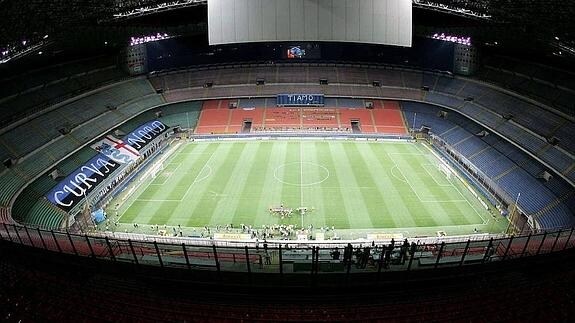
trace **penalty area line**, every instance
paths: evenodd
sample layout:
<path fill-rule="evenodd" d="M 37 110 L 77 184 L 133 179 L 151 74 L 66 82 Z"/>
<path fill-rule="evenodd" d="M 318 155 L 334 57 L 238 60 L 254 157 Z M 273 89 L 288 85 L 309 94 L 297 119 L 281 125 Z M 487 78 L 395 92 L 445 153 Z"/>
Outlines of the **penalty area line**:
<path fill-rule="evenodd" d="M 434 152 L 431 148 L 426 145 L 424 145 L 426 149 L 428 149 L 431 153 L 436 158 L 443 164 L 447 166 L 458 179 L 460 181 L 471 191 L 477 195 L 464 181 L 461 177 L 450 165 Z M 484 218 L 477 210 L 473 204 L 466 198 L 458 187 L 452 184 L 452 185 L 456 190 L 462 198 L 464 198 L 466 203 L 471 207 L 478 217 L 482 220 L 484 225 L 488 223 L 489 223 L 489 219 Z"/>

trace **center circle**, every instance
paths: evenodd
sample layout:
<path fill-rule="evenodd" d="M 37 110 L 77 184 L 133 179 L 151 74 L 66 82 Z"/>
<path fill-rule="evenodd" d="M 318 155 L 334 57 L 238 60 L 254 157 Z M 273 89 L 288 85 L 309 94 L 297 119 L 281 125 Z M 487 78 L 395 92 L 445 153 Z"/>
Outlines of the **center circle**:
<path fill-rule="evenodd" d="M 279 166 L 274 170 L 274 176 L 276 180 L 283 184 L 295 186 L 308 186 L 317 185 L 325 181 L 329 176 L 329 170 L 324 166 L 311 162 L 289 162 L 291 163 L 286 163 Z"/>

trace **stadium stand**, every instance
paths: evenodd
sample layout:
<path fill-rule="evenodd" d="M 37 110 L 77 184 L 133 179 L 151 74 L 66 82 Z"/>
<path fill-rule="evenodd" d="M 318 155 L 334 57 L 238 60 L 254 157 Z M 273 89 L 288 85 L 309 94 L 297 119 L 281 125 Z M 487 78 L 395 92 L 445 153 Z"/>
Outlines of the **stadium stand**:
<path fill-rule="evenodd" d="M 209 104 L 201 110 L 197 128 L 196 129 L 196 133 L 225 133 L 229 123 L 230 119 L 231 112 L 227 105 L 223 106 L 219 102 L 218 104 L 214 103 L 213 104 Z"/>
<path fill-rule="evenodd" d="M 59 229 L 63 222 L 66 218 L 66 214 L 46 200 L 44 195 L 58 182 L 47 175 L 43 175 L 26 187 L 21 194 L 18 195 L 13 205 L 13 209 L 14 219 L 23 224 L 49 229 Z M 57 169 L 64 178 L 71 173 L 78 167 L 97 154 L 91 147 L 84 147 L 50 169 Z"/>
<path fill-rule="evenodd" d="M 51 111 L 45 113 L 17 127 L 7 131 L 0 135 L 1 140 L 6 148 L 11 152 L 10 156 L 15 159 L 20 158 L 30 153 L 47 142 L 49 142 L 63 135 L 60 130 L 65 128 L 67 132 L 73 131 L 76 127 L 97 117 L 102 117 L 111 109 L 115 109 L 123 103 L 143 96 L 152 93 L 152 89 L 146 80 L 135 80 L 133 81 L 125 82 L 76 100 Z M 101 122 L 101 124 L 107 125 L 108 123 Z M 37 137 L 30 137 L 32 135 Z"/>
<path fill-rule="evenodd" d="M 241 106 L 240 104 L 240 108 L 232 110 L 231 109 L 229 122 L 227 131 L 237 133 L 241 132 L 245 121 L 248 121 L 252 123 L 252 127 L 262 127 L 264 124 L 264 115 L 267 109 L 263 108 L 258 108 L 255 106 L 249 107 Z"/>
<path fill-rule="evenodd" d="M 575 85 L 572 81 L 574 77 L 570 72 L 538 64 L 530 63 L 515 58 L 499 56 L 491 56 L 486 58 L 484 64 L 484 68 L 479 71 L 478 77 L 490 82 L 495 83 L 505 88 L 524 94 L 564 112 L 572 118 L 575 117 L 575 113 L 573 107 L 573 102 L 575 102 Z"/>
<path fill-rule="evenodd" d="M 159 119 L 165 124 L 172 127 L 176 127 L 179 126 L 186 129 L 193 129 L 196 127 L 200 112 L 201 108 L 201 102 L 195 101 L 197 102 L 185 102 L 173 104 L 161 107 L 161 116 Z M 134 129 L 133 125 L 131 128 Z M 150 120 L 151 118 L 147 119 Z"/>
<path fill-rule="evenodd" d="M 407 279 L 395 276 L 385 276 L 380 280 L 369 276 L 369 284 L 345 286 L 343 280 L 338 285 L 327 288 L 316 287 L 302 294 L 303 286 L 263 287 L 253 286 L 259 293 L 245 293 L 246 288 L 236 285 L 232 288 L 201 274 L 196 280 L 203 279 L 203 284 L 195 284 L 174 273 L 160 275 L 154 272 L 135 275 L 132 270 L 99 266 L 96 270 L 85 262 L 67 257 L 58 261 L 45 252 L 24 250 L 26 258 L 2 241 L 0 257 L 0 314 L 6 322 L 39 321 L 200 321 L 235 322 L 240 321 L 284 321 L 293 322 L 316 321 L 385 321 L 400 322 L 425 320 L 430 321 L 568 321 L 573 314 L 573 296 L 570 288 L 575 280 L 573 270 L 569 266 L 573 254 L 562 254 L 550 259 L 557 266 L 549 266 L 524 259 L 513 262 L 513 266 L 504 266 L 495 272 L 490 266 L 475 273 L 461 272 L 456 276 L 440 275 L 436 271 L 429 276 L 411 276 Z M 253 281 L 264 284 L 267 280 L 259 277 Z M 95 252 L 102 252 L 100 246 L 94 245 Z M 360 277 L 353 277 L 357 283 L 364 282 Z"/>
<path fill-rule="evenodd" d="M 0 80 L 0 86 L 5 94 L 0 100 L 0 118 L 3 126 L 22 116 L 31 114 L 65 99 L 94 88 L 98 86 L 126 76 L 116 65 L 111 57 L 96 57 L 53 66 L 19 75 L 6 78 Z M 86 71 L 86 66 L 90 66 L 90 70 Z"/>
<path fill-rule="evenodd" d="M 140 79 L 121 83 L 55 106 L 49 111 L 12 129 L 4 129 L 0 137 L 0 154 L 4 159 L 11 158 L 16 162 L 12 169 L 0 168 L 1 176 L 9 176 L 15 185 L 7 185 L 12 181 L 3 181 L 10 189 L 3 191 L 10 199 L 18 191 L 20 182 L 36 177 L 41 167 L 47 167 L 83 145 L 91 139 L 147 109 L 161 104 L 205 96 L 241 96 L 252 91 L 250 87 L 218 87 L 217 84 L 251 84 L 251 78 L 262 77 L 266 79 L 266 86 L 257 88 L 260 95 L 274 95 L 280 92 L 300 91 L 301 85 L 274 85 L 278 82 L 318 82 L 308 79 L 308 75 L 318 75 L 339 82 L 339 86 L 329 87 L 309 84 L 306 89 L 313 92 L 345 96 L 355 95 L 406 98 L 431 102 L 460 111 L 502 134 L 523 147 L 571 180 L 575 180 L 574 157 L 567 152 L 574 141 L 564 140 L 574 124 L 559 114 L 554 114 L 526 100 L 522 100 L 484 84 L 450 76 L 393 69 L 371 68 L 358 72 L 355 67 L 300 65 L 296 67 L 289 64 L 277 64 L 273 66 L 232 66 L 227 69 L 215 68 L 205 69 L 201 74 L 195 70 L 155 75 L 148 81 Z M 280 119 L 280 125 L 290 116 L 275 116 L 269 100 L 239 99 L 238 103 L 242 110 L 229 110 L 227 101 L 218 102 L 215 110 L 225 115 L 211 118 L 210 106 L 204 106 L 195 132 L 213 133 L 242 131 L 240 120 L 249 119 L 247 110 L 263 104 L 262 127 L 275 124 L 272 119 Z M 359 120 L 362 132 L 381 132 L 381 127 L 397 127 L 405 121 L 391 110 L 376 108 L 370 111 L 363 109 L 364 100 L 337 98 L 333 101 L 337 109 L 336 118 L 339 127 L 347 127 L 353 118 Z M 455 147 L 481 154 L 483 149 L 473 143 L 472 134 L 482 127 L 460 117 L 458 122 L 469 131 L 465 137 L 461 131 L 434 120 L 426 120 L 447 137 Z M 167 109 L 162 117 L 175 123 L 183 124 L 184 109 L 170 117 Z M 503 180 L 514 172 L 514 168 L 497 169 L 498 174 L 491 174 Z M 557 146 L 550 145 L 537 131 L 558 137 L 559 141 Z M 528 112 L 522 119 L 510 114 L 515 104 Z M 29 133 L 21 129 L 37 129 L 32 140 L 20 144 L 20 139 Z M 371 78 L 381 80 L 383 87 L 374 87 L 368 83 Z M 293 127 L 301 127 L 304 123 L 301 117 L 295 116 Z M 530 125 L 540 118 L 546 120 L 539 129 Z M 365 82 L 365 86 L 344 86 L 352 81 Z M 207 89 L 202 86 L 207 79 L 217 85 Z M 84 106 L 90 106 L 90 114 L 77 113 Z M 166 89 L 163 95 L 155 94 L 154 87 Z M 34 163 L 31 155 L 42 156 L 40 163 Z M 412 123 L 413 114 L 406 113 L 406 121 Z M 420 91 L 421 86 L 429 86 L 429 92 Z M 0 205 L 8 205 L 8 200 L 2 198 Z M 256 111 L 252 119 L 257 120 L 261 117 Z M 491 97 L 498 97 L 502 103 L 494 102 Z M 312 126 L 313 121 L 305 120 L 306 126 Z M 391 120 L 391 125 L 380 124 Z M 469 96 L 475 100 L 463 100 Z M 207 124 L 202 122 L 208 116 Z M 330 127 L 337 125 L 328 122 Z"/>
<path fill-rule="evenodd" d="M 378 133 L 395 134 L 403 135 L 407 134 L 405 123 L 399 107 L 399 103 L 392 101 L 380 101 L 378 100 L 374 102 L 375 104 L 374 108 L 372 111 L 374 124 Z"/>
<path fill-rule="evenodd" d="M 241 133 L 244 121 L 251 121 L 254 129 L 258 131 L 287 131 L 291 129 L 298 129 L 312 131 L 349 131 L 352 127 L 352 122 L 357 122 L 362 133 L 378 133 L 403 135 L 407 134 L 405 123 L 397 102 L 374 100 L 370 101 L 374 106 L 374 110 L 366 109 L 364 100 L 337 98 L 328 99 L 325 107 L 293 108 L 275 108 L 268 99 L 251 100 L 238 99 L 238 109 L 228 109 L 229 101 L 211 100 L 204 102 L 196 133 L 204 134 L 227 133 Z"/>
<path fill-rule="evenodd" d="M 517 148 L 494 135 L 489 135 L 483 138 L 474 135 L 475 133 L 467 130 L 469 122 L 464 122 L 461 126 L 457 123 L 461 118 L 452 113 L 443 118 L 437 116 L 441 108 L 419 103 L 403 102 L 402 106 L 405 117 L 411 127 L 419 128 L 424 125 L 430 128 L 432 132 L 439 136 L 469 160 L 484 174 L 493 180 L 512 201 L 520 192 L 521 198 L 518 204 L 526 213 L 535 216 L 544 228 L 553 228 L 575 224 L 575 217 L 572 212 L 571 201 L 568 205 L 564 203 L 565 197 L 573 194 L 573 188 L 566 183 L 560 184 L 562 191 L 553 190 L 542 182 L 536 179 L 537 174 L 530 173 L 522 167 L 522 161 L 530 158 Z M 412 122 L 416 113 L 416 117 L 415 126 Z M 473 130 L 477 131 L 477 125 Z"/>
<path fill-rule="evenodd" d="M 57 182 L 47 176 L 43 175 L 26 187 L 22 193 L 15 200 L 13 208 L 16 220 L 20 223 L 48 229 L 59 229 L 66 218 L 65 214 L 46 200 L 44 196 Z M 197 123 L 201 102 L 185 102 L 162 107 L 160 120 L 171 126 L 185 125 L 189 117 L 192 128 Z M 42 158 L 47 162 L 40 165 L 45 169 L 58 169 L 61 175 L 66 176 L 72 172 L 80 165 L 92 158 L 96 153 L 91 147 L 84 147 L 55 166 L 51 168 L 54 157 L 48 158 Z M 127 133 L 145 121 L 155 118 L 155 112 L 149 111 L 121 126 L 120 129 Z M 61 139 L 58 143 L 63 143 L 61 149 L 52 144 L 48 153 L 52 156 L 61 156 L 68 153 L 66 149 L 73 144 Z M 21 167 L 31 167 L 24 170 L 34 175 L 38 170 L 38 164 L 29 164 L 23 163 Z M 93 127 L 103 132 L 107 131 L 109 127 Z M 93 132 L 87 137 L 92 138 Z M 118 120 L 109 122 L 122 122 Z"/>
<path fill-rule="evenodd" d="M 375 133 L 376 131 L 375 125 L 373 120 L 373 116 L 371 111 L 364 108 L 351 108 L 347 109 L 342 109 L 340 113 L 340 121 L 342 125 L 351 125 L 352 121 L 358 121 L 362 133 Z"/>
<path fill-rule="evenodd" d="M 291 90 L 294 86 L 283 86 L 280 90 L 276 90 L 273 84 L 282 82 L 313 83 L 318 80 L 308 80 L 308 75 L 317 75 L 340 82 L 336 89 L 310 85 L 306 87 L 308 91 L 341 96 L 380 96 L 419 100 L 440 104 L 459 110 L 471 117 L 475 118 L 491 127 L 499 124 L 502 117 L 519 106 L 526 116 L 512 118 L 511 122 L 516 130 L 520 132 L 530 129 L 527 134 L 529 141 L 535 141 L 547 146 L 546 137 L 555 136 L 559 141 L 559 146 L 572 151 L 575 145 L 568 135 L 574 127 L 572 119 L 568 119 L 563 115 L 545 109 L 532 102 L 489 85 L 466 79 L 443 75 L 385 68 L 364 68 L 370 76 L 382 82 L 382 88 L 371 87 L 365 81 L 366 87 L 356 86 L 349 88 L 341 85 L 346 84 L 355 84 L 351 80 L 358 81 L 358 73 L 353 73 L 352 80 L 345 79 L 351 68 L 334 66 L 327 67 L 304 64 L 294 66 L 287 64 L 277 64 L 272 66 L 246 67 L 239 65 L 232 65 L 237 74 L 243 76 L 225 80 L 229 73 L 220 73 L 215 69 L 202 70 L 202 74 L 191 70 L 182 73 L 188 75 L 182 79 L 192 79 L 199 76 L 202 80 L 209 79 L 216 84 L 238 84 L 248 75 L 254 79 L 263 75 L 270 85 L 257 89 L 260 95 L 270 95 Z M 209 92 L 211 96 L 242 96 L 246 94 L 244 87 L 240 93 L 231 88 L 215 88 L 208 89 L 200 88 L 196 89 L 184 88 L 188 85 L 201 87 L 203 83 L 190 81 L 171 85 L 180 90 L 164 93 L 168 102 L 205 97 Z M 154 84 L 162 84 L 177 74 L 159 74 L 151 78 Z M 535 118 L 546 120 L 536 125 L 530 123 Z M 420 92 L 422 86 L 429 88 L 429 92 Z M 245 84 L 252 84 L 252 79 Z M 452 84 L 456 90 L 449 88 Z M 469 98 L 473 101 L 464 101 Z M 575 181 L 574 176 L 569 177 Z"/>
<path fill-rule="evenodd" d="M 18 192 L 27 182 L 40 174 L 50 167 L 107 130 L 131 118 L 134 112 L 139 112 L 163 103 L 162 97 L 155 94 L 149 82 L 143 79 L 133 79 L 113 86 L 104 88 L 94 93 L 83 96 L 69 103 L 81 112 L 83 106 L 102 106 L 106 107 L 110 105 L 114 107 L 95 117 L 83 119 L 82 123 L 66 129 L 70 132 L 65 134 L 48 129 L 42 134 L 35 132 L 19 132 L 27 129 L 31 121 L 0 135 L 0 139 L 12 153 L 14 158 L 18 158 L 17 163 L 7 170 L 0 174 L 0 205 L 8 206 Z M 44 120 L 55 120 L 54 114 L 66 111 L 67 103 L 56 107 L 48 112 L 33 119 L 40 126 Z M 16 134 L 20 134 L 26 138 L 28 143 L 22 147 L 18 146 L 18 140 L 20 140 Z M 59 123 L 50 126 L 73 126 L 61 118 Z M 45 138 L 46 134 L 54 135 L 54 137 Z"/>

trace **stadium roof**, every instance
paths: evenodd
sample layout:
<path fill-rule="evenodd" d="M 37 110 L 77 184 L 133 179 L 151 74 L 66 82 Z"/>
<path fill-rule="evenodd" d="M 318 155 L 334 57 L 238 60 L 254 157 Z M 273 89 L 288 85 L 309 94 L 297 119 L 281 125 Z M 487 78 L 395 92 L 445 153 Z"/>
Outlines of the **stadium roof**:
<path fill-rule="evenodd" d="M 204 7 L 208 0 L 25 0 L 0 0 L 0 51 L 38 45 L 43 46 L 50 41 L 74 38 L 88 42 L 93 37 L 99 41 L 103 31 L 141 31 L 133 26 L 142 27 L 136 19 L 146 16 L 158 17 L 154 32 L 170 32 L 162 27 L 162 15 L 170 12 L 197 7 Z M 535 0 L 413 0 L 413 7 L 424 12 L 439 12 L 472 20 L 478 20 L 487 31 L 483 33 L 516 39 L 521 32 L 525 39 L 540 39 L 549 42 L 561 42 L 555 46 L 569 52 L 563 47 L 574 48 L 569 42 L 574 40 L 575 20 L 575 1 Z M 439 26 L 443 23 L 442 19 L 438 19 L 434 25 Z"/>

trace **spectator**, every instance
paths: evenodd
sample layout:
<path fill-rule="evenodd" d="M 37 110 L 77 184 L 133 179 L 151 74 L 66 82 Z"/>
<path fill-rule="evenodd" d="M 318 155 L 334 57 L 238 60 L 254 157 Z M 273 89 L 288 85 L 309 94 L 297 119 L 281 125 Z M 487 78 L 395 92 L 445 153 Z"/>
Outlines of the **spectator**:
<path fill-rule="evenodd" d="M 340 256 L 340 252 L 337 247 L 331 252 L 332 259 L 335 260 L 339 260 Z"/>
<path fill-rule="evenodd" d="M 265 264 L 267 265 L 271 265 L 271 257 L 270 253 L 266 251 L 265 254 Z"/>

